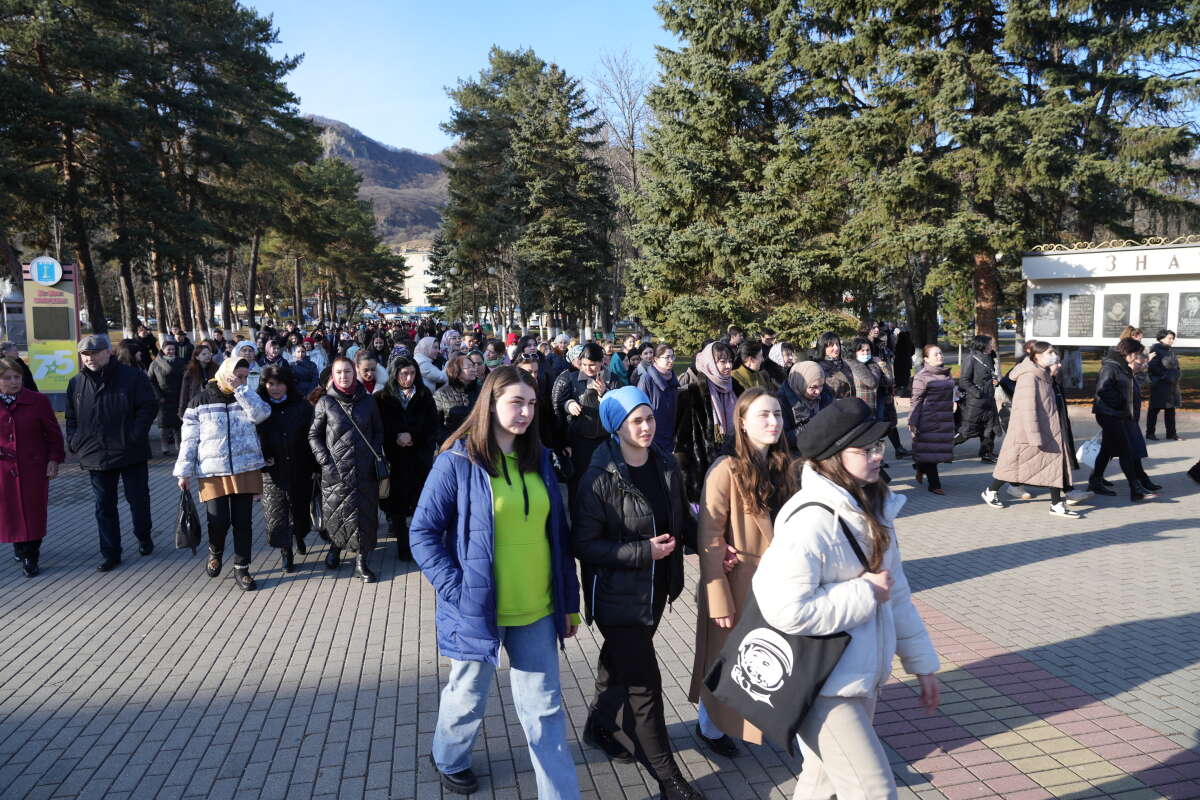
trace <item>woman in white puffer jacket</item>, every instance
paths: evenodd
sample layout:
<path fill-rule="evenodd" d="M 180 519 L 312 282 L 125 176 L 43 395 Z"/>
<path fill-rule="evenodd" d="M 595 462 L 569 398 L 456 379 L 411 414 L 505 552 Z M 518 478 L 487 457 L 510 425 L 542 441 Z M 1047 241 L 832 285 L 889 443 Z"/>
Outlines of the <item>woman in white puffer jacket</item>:
<path fill-rule="evenodd" d="M 874 422 L 872 410 L 858 398 L 845 398 L 822 410 L 799 436 L 798 449 L 807 460 L 799 490 L 781 510 L 775 521 L 774 537 L 753 578 L 753 590 L 765 621 L 787 634 L 820 636 L 848 631 L 851 641 L 821 689 L 798 734 L 804 763 L 793 797 L 881 800 L 898 796 L 892 769 L 871 724 L 878 694 L 891 671 L 893 656 L 898 653 L 906 671 L 919 677 L 923 705 L 932 712 L 939 702 L 938 657 L 912 600 L 892 525 L 906 499 L 893 493 L 878 479 L 888 422 Z M 868 559 L 868 570 L 863 567 L 841 528 L 844 520 Z"/>
<path fill-rule="evenodd" d="M 244 591 L 253 591 L 257 586 L 248 571 L 251 558 L 253 499 L 264 491 L 260 469 L 266 466 L 256 427 L 271 416 L 270 406 L 248 386 L 249 364 L 241 357 L 229 357 L 219 366 L 215 377 L 193 398 L 184 414 L 179 454 L 173 472 L 182 491 L 189 491 L 191 479 L 197 479 L 200 499 L 206 506 L 210 555 L 205 568 L 210 578 L 220 575 L 227 531 L 232 527 L 235 554 L 233 578 Z"/>

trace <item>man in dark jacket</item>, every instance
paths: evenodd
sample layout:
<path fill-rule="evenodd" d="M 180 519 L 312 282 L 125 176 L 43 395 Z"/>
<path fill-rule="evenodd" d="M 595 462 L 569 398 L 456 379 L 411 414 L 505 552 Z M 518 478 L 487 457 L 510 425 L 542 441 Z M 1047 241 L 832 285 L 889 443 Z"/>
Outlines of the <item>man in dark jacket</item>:
<path fill-rule="evenodd" d="M 1145 349 L 1136 339 L 1124 338 L 1103 358 L 1098 376 L 1092 411 L 1102 432 L 1101 446 L 1087 488 L 1094 493 L 1113 497 L 1116 493 L 1104 486 L 1104 472 L 1113 456 L 1117 456 L 1128 483 L 1132 500 L 1136 502 L 1154 498 L 1158 485 L 1152 484 L 1142 468 L 1140 458 L 1130 438 L 1131 422 L 1135 427 L 1134 414 L 1135 403 L 1140 403 L 1139 390 L 1131 365 Z"/>
<path fill-rule="evenodd" d="M 157 337 L 151 332 L 145 324 L 140 324 L 137 328 L 137 334 L 133 339 L 138 345 L 148 356 L 151 361 L 158 356 L 159 352 Z"/>
<path fill-rule="evenodd" d="M 22 374 L 22 384 L 23 388 L 33 391 L 39 391 L 31 371 L 27 364 L 20 358 L 18 349 L 15 343 L 6 341 L 0 344 L 0 358 L 10 359 L 16 363 L 20 367 Z M 1170 416 L 1172 427 L 1174 421 L 1173 416 Z"/>
<path fill-rule="evenodd" d="M 608 438 L 600 419 L 599 406 L 604 394 L 619 385 L 614 379 L 606 381 L 602 372 L 604 353 L 600 345 L 590 341 L 584 347 L 579 360 L 579 370 L 575 372 L 563 372 L 552 387 L 551 400 L 559 441 L 570 450 L 572 477 L 568 485 L 568 501 L 572 508 L 579 480 L 590 464 L 593 451 Z"/>
<path fill-rule="evenodd" d="M 149 555 L 153 549 L 147 463 L 150 457 L 149 430 L 160 407 L 147 376 L 138 369 L 121 364 L 112 358 L 111 346 L 107 335 L 92 334 L 79 342 L 78 349 L 83 368 L 68 384 L 66 411 L 67 445 L 89 473 L 94 496 L 102 559 L 97 571 L 108 572 L 120 564 L 122 550 L 117 501 L 118 480 L 122 483 L 142 555 Z"/>
<path fill-rule="evenodd" d="M 684 493 L 683 477 L 675 458 L 652 445 L 656 424 L 649 398 L 637 387 L 623 387 L 607 393 L 599 406 L 603 426 L 614 438 L 601 444 L 580 484 L 572 529 L 575 555 L 581 563 L 587 622 L 598 624 L 604 640 L 596 669 L 596 693 L 584 733 L 584 741 L 618 760 L 628 760 L 632 752 L 656 777 L 662 796 L 670 800 L 694 800 L 703 796 L 690 787 L 675 762 L 666 728 L 661 677 L 652 639 L 667 603 L 677 598 L 684 588 L 683 543 L 695 547 L 696 527 Z"/>

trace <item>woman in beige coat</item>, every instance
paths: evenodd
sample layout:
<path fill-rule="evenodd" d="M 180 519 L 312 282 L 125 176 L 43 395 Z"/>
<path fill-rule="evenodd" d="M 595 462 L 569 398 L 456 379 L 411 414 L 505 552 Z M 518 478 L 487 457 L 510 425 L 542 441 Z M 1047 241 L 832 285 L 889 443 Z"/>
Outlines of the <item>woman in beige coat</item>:
<path fill-rule="evenodd" d="M 783 415 L 778 399 L 762 388 L 752 388 L 741 394 L 733 413 L 734 454 L 717 459 L 707 473 L 702 494 L 698 538 L 701 576 L 698 591 L 698 617 L 694 663 L 689 698 L 699 704 L 697 735 L 717 754 L 730 757 L 739 753 L 732 736 L 753 743 L 762 743 L 761 732 L 715 698 L 702 683 L 738 618 L 760 559 L 772 540 L 772 518 L 797 488 L 792 469 L 792 459 L 783 430 Z"/>
<path fill-rule="evenodd" d="M 1078 518 L 1079 514 L 1067 507 L 1062 494 L 1071 489 L 1071 472 L 1070 457 L 1057 407 L 1053 382 L 1053 373 L 1058 362 L 1058 355 L 1049 342 L 1037 341 L 1029 349 L 1029 357 L 1014 368 L 1010 376 L 1015 382 L 1010 421 L 991 484 L 982 494 L 985 503 L 992 507 L 1003 508 L 998 492 L 1005 482 L 1019 485 L 1049 487 L 1051 498 L 1050 514 L 1061 517 Z"/>

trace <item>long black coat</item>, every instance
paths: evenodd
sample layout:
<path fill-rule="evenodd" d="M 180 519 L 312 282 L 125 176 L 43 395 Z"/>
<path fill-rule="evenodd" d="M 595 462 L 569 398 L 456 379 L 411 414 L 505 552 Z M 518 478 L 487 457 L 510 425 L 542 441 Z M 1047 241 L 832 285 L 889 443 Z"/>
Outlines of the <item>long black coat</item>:
<path fill-rule="evenodd" d="M 670 502 L 670 531 L 656 531 L 653 508 L 632 481 L 619 447 L 610 440 L 595 450 L 592 462 L 580 483 L 576 501 L 578 509 L 572 532 L 574 554 L 581 562 L 587 620 L 606 625 L 655 625 L 654 569 L 667 569 L 667 600 L 674 601 L 684 588 L 683 545 L 696 548 L 696 524 L 688 509 L 683 490 L 683 476 L 674 457 L 652 446 L 649 457 L 657 461 L 664 477 Z M 676 538 L 676 548 L 669 556 L 656 562 L 652 560 L 649 539 L 659 533 L 669 533 Z"/>
<path fill-rule="evenodd" d="M 993 380 L 994 372 L 994 362 L 990 355 L 972 351 L 964 360 L 958 384 L 963 397 L 961 405 L 962 417 L 960 432 L 961 437 L 967 439 L 983 435 L 996 424 L 997 418 Z"/>
<path fill-rule="evenodd" d="M 181 389 L 187 362 L 177 356 L 171 360 L 160 354 L 151 364 L 148 374 L 159 405 L 158 423 L 161 428 L 180 428 L 182 424 L 179 411 Z"/>
<path fill-rule="evenodd" d="M 692 366 L 680 378 L 677 404 L 674 451 L 684 478 L 685 494 L 690 503 L 700 502 L 704 477 L 712 463 L 722 452 L 725 441 L 719 437 L 707 378 Z"/>
<path fill-rule="evenodd" d="M 181 418 L 195 396 L 200 393 L 208 382 L 214 378 L 218 367 L 216 361 L 211 361 L 206 365 L 201 367 L 198 374 L 194 373 L 191 367 L 194 362 L 190 362 L 183 375 L 179 397 L 178 413 Z"/>
<path fill-rule="evenodd" d="M 414 394 L 406 406 L 387 389 L 374 395 L 380 410 L 384 431 L 384 451 L 389 463 L 392 476 L 390 496 L 380 503 L 388 514 L 408 515 L 413 511 L 432 466 L 437 439 L 438 417 L 432 393 L 419 377 L 414 384 Z M 413 445 L 400 448 L 396 440 L 402 432 L 412 436 Z"/>
<path fill-rule="evenodd" d="M 383 423 L 375 400 L 356 382 L 353 395 L 348 398 L 331 386 L 317 402 L 308 438 L 314 455 L 321 469 L 321 496 L 324 528 L 335 546 L 367 554 L 376 544 L 379 502 L 378 485 L 371 448 L 378 453 L 383 453 Z"/>
<path fill-rule="evenodd" d="M 264 469 L 274 484 L 285 491 L 299 485 L 311 487 L 314 474 L 318 471 L 318 465 L 309 442 L 309 433 L 314 417 L 314 408 L 299 394 L 289 395 L 284 402 L 277 404 L 268 400 L 265 389 L 259 392 L 270 406 L 271 416 L 257 427 L 263 458 L 274 463 Z"/>
<path fill-rule="evenodd" d="M 1148 368 L 1151 386 L 1149 409 L 1173 409 L 1182 407 L 1180 386 L 1181 368 L 1178 357 L 1172 348 L 1159 342 L 1150 347 L 1151 353 L 1157 353 L 1157 356 L 1150 360 Z"/>

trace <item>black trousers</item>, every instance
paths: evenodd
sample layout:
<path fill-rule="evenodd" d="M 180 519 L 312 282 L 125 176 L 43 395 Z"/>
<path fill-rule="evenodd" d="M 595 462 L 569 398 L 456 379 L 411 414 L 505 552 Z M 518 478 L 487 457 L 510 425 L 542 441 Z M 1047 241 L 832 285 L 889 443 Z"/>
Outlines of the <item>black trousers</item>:
<path fill-rule="evenodd" d="M 253 494 L 231 494 L 205 502 L 207 520 L 210 552 L 217 555 L 223 554 L 227 532 L 232 524 L 235 556 L 233 562 L 236 566 L 248 565 L 251 559 L 252 545 L 252 526 Z"/>
<path fill-rule="evenodd" d="M 1102 479 L 1111 458 L 1115 456 L 1119 459 L 1122 470 L 1131 488 L 1142 480 L 1145 474 L 1140 460 L 1134 456 L 1124 426 L 1124 421 L 1119 417 L 1097 414 L 1096 419 L 1102 430 L 1101 450 L 1097 456 L 1090 483 Z"/>
<path fill-rule="evenodd" d="M 935 462 L 915 462 L 915 468 L 925 474 L 928 481 L 928 485 L 931 490 L 941 488 L 940 477 L 938 471 L 938 464 Z"/>
<path fill-rule="evenodd" d="M 1176 423 L 1176 409 L 1172 408 L 1159 409 L 1157 408 L 1149 408 L 1147 416 L 1147 421 L 1146 432 L 1148 437 L 1155 435 L 1157 420 L 1160 409 L 1163 413 L 1165 422 L 1165 434 L 1167 438 L 1174 438 L 1177 436 Z"/>
<path fill-rule="evenodd" d="M 17 558 L 29 558 L 34 560 L 38 560 L 40 555 L 40 547 L 42 539 L 24 542 L 17 542 L 13 544 L 14 553 Z"/>
<path fill-rule="evenodd" d="M 672 754 L 665 718 L 661 676 L 653 643 L 656 626 L 611 626 L 600 624 L 599 628 L 604 640 L 598 657 L 595 699 L 591 707 L 600 725 L 614 732 L 617 737 L 652 773 L 659 780 L 664 780 L 680 772 Z"/>
<path fill-rule="evenodd" d="M 311 507 L 313 482 L 306 476 L 303 480 L 293 481 L 289 489 L 280 488 L 265 472 L 263 478 L 263 492 L 261 500 L 267 525 L 268 542 L 274 548 L 292 548 L 294 538 L 303 539 L 312 528 Z"/>
<path fill-rule="evenodd" d="M 125 498 L 130 510 L 135 537 L 142 543 L 152 542 L 151 506 L 147 462 L 142 462 L 124 467 L 107 470 L 88 470 L 95 502 L 95 516 L 99 530 L 100 552 L 104 558 L 120 560 L 122 553 L 121 534 L 117 500 L 118 482 L 124 487 Z"/>

